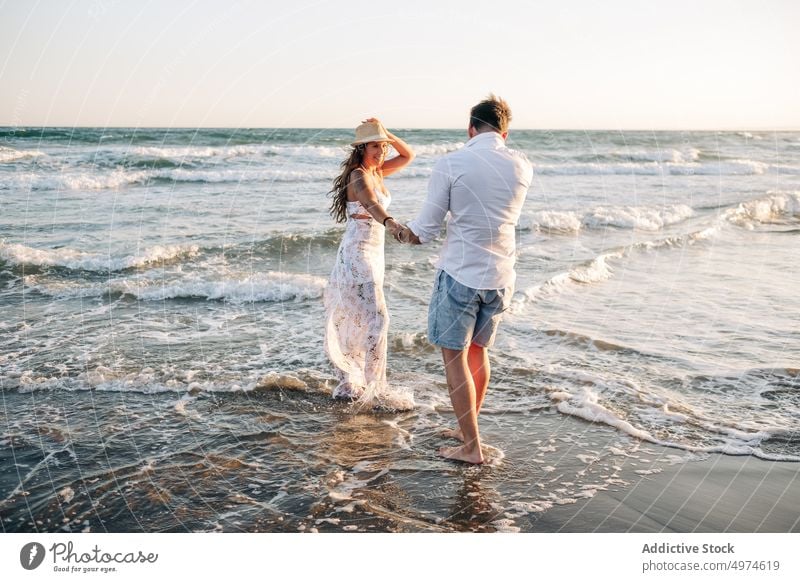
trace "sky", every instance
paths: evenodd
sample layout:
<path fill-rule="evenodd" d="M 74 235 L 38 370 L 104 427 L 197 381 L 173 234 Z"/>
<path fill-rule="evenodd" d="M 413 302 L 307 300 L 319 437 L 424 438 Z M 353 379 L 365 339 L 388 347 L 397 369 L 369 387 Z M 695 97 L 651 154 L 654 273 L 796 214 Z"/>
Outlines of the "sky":
<path fill-rule="evenodd" d="M 352 127 L 369 115 L 381 118 L 389 128 L 464 128 L 469 108 L 492 91 L 508 100 L 513 112 L 512 127 L 531 129 L 766 129 L 800 129 L 800 2 L 789 0 L 670 0 L 554 0 L 440 0 L 379 2 L 282 0 L 242 1 L 0 0 L 0 126 L 254 127 Z"/>

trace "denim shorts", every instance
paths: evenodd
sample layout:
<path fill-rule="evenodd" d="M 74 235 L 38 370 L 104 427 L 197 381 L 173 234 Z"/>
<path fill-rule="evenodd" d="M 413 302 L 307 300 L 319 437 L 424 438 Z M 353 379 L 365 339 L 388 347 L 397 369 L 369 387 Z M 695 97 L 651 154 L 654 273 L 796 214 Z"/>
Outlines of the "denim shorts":
<path fill-rule="evenodd" d="M 434 289 L 429 308 L 428 327 L 429 342 L 437 346 L 454 350 L 463 350 L 473 343 L 482 347 L 491 347 L 503 313 L 510 305 L 513 288 L 494 290 L 477 290 L 461 284 L 444 271 L 439 269 L 436 275 Z"/>

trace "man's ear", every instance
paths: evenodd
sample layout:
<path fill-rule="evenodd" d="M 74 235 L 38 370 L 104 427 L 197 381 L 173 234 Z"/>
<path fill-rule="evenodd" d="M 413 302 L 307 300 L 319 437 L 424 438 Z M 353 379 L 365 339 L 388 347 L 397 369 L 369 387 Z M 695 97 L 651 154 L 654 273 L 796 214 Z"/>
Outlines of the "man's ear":
<path fill-rule="evenodd" d="M 476 136 L 477 134 L 477 132 L 473 125 L 470 124 L 468 128 L 468 135 L 470 139 Z"/>

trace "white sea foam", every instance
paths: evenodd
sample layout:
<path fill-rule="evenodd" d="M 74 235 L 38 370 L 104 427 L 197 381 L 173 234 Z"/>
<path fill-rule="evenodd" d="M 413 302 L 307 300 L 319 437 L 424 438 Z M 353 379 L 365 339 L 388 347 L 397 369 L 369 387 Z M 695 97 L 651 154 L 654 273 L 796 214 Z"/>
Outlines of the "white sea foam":
<path fill-rule="evenodd" d="M 597 393 L 589 388 L 583 387 L 581 391 L 569 400 L 561 400 L 556 405 L 556 409 L 561 413 L 582 418 L 591 422 L 598 422 L 606 424 L 642 440 L 653 442 L 657 441 L 647 431 L 637 428 L 628 422 L 620 418 L 601 404 Z"/>
<path fill-rule="evenodd" d="M 111 190 L 138 184 L 144 184 L 154 179 L 171 180 L 177 182 L 221 183 L 258 182 L 274 182 L 319 181 L 331 179 L 334 172 L 323 169 L 305 171 L 277 169 L 254 170 L 250 169 L 194 170 L 182 168 L 174 168 L 163 170 L 115 170 L 111 172 L 83 172 L 58 174 L 18 173 L 11 179 L 0 183 L 0 189 L 47 190 Z"/>
<path fill-rule="evenodd" d="M 151 174 L 146 171 L 115 170 L 109 173 L 93 172 L 81 172 L 54 174 L 50 173 L 15 173 L 13 178 L 0 182 L 0 189 L 47 190 L 90 190 L 113 189 L 147 181 Z"/>
<path fill-rule="evenodd" d="M 631 174 L 658 175 L 662 173 L 663 169 L 658 162 L 640 163 L 625 162 L 617 163 L 611 163 L 589 162 L 591 163 L 565 164 L 535 164 L 534 169 L 534 174 L 549 175 L 626 175 Z"/>
<path fill-rule="evenodd" d="M 694 211 L 688 205 L 670 205 L 662 207 L 633 207 L 629 206 L 615 207 L 597 207 L 583 214 L 572 211 L 539 211 L 531 214 L 529 223 L 531 229 L 548 232 L 574 233 L 579 231 L 583 228 L 594 229 L 601 229 L 607 227 L 652 231 L 660 230 L 668 226 L 682 222 L 694 215 Z"/>
<path fill-rule="evenodd" d="M 681 222 L 692 216 L 694 212 L 688 205 L 674 205 L 660 208 L 646 207 L 627 207 L 597 208 L 583 216 L 582 223 L 589 228 L 601 228 L 607 226 L 652 231 L 657 231 L 667 226 Z"/>
<path fill-rule="evenodd" d="M 551 276 L 543 283 L 515 293 L 510 311 L 514 316 L 525 312 L 525 304 L 532 303 L 557 295 L 576 285 L 584 285 L 598 283 L 610 279 L 613 275 L 613 270 L 607 262 L 612 259 L 620 259 L 625 255 L 621 252 L 612 252 L 601 255 L 590 261 L 576 266 L 569 271 Z"/>
<path fill-rule="evenodd" d="M 242 375 L 233 375 L 210 365 L 205 374 L 213 379 L 199 380 L 193 377 L 193 373 L 145 368 L 138 371 L 124 371 L 103 366 L 99 366 L 73 376 L 38 374 L 28 369 L 20 373 L 15 383 L 20 392 L 29 392 L 49 390 L 63 390 L 74 392 L 93 390 L 111 392 L 130 392 L 150 394 L 174 392 L 178 393 L 195 392 L 250 392 L 258 388 L 261 374 L 257 371 Z M 173 410 L 179 414 L 191 416 L 197 414 L 186 410 L 186 405 L 193 401 L 190 396 L 186 396 L 173 404 Z"/>
<path fill-rule="evenodd" d="M 610 279 L 613 273 L 607 261 L 610 259 L 617 259 L 622 258 L 623 254 L 619 252 L 615 253 L 607 253 L 597 257 L 588 263 L 576 267 L 571 270 L 569 274 L 570 279 L 579 283 L 587 284 L 600 282 Z"/>
<path fill-rule="evenodd" d="M 721 230 L 722 224 L 719 220 L 710 226 L 684 235 L 678 235 L 636 243 L 606 252 L 565 272 L 557 273 L 551 276 L 541 284 L 522 289 L 515 293 L 510 312 L 517 315 L 524 313 L 526 303 L 533 303 L 575 288 L 576 283 L 582 285 L 600 283 L 613 277 L 614 271 L 608 261 L 625 259 L 635 253 L 674 248 L 681 248 L 703 242 L 716 236 Z M 683 216 L 690 212 L 687 206 L 684 212 L 677 210 L 673 216 L 677 222 Z M 725 217 L 733 221 L 736 215 L 735 210 Z"/>
<path fill-rule="evenodd" d="M 431 144 L 425 145 L 413 145 L 411 146 L 414 152 L 419 156 L 441 156 L 459 149 L 464 146 L 464 142 L 456 142 L 454 143 Z"/>
<path fill-rule="evenodd" d="M 514 315 L 524 313 L 526 303 L 534 303 L 540 300 L 557 295 L 562 292 L 573 283 L 568 273 L 560 273 L 547 279 L 544 283 L 520 290 L 514 294 L 510 310 L 510 314 Z"/>
<path fill-rule="evenodd" d="M 754 455 L 762 459 L 798 461 L 800 457 L 794 455 L 769 452 L 760 448 L 763 442 L 795 435 L 797 431 L 791 426 L 776 426 L 773 422 L 749 423 L 745 426 L 725 419 L 716 412 L 707 411 L 699 404 L 693 405 L 682 397 L 668 391 L 655 392 L 650 388 L 638 386 L 628 381 L 608 380 L 583 371 L 563 369 L 557 366 L 548 369 L 554 376 L 562 378 L 569 387 L 565 390 L 554 388 L 547 393 L 558 412 L 592 422 L 605 424 L 638 439 L 659 445 L 684 450 L 693 454 L 720 453 L 734 455 Z M 634 407 L 628 409 L 626 405 L 614 410 L 603 404 L 603 400 L 620 404 L 626 401 Z M 657 436 L 653 431 L 668 431 Z M 673 412 L 672 407 L 681 409 L 680 413 Z M 671 431 L 670 427 L 688 427 Z M 687 430 L 693 432 L 692 436 L 685 435 Z M 614 450 L 612 454 L 619 456 L 619 450 Z M 670 431 L 675 436 L 666 436 Z"/>
<path fill-rule="evenodd" d="M 307 160 L 324 159 L 345 159 L 349 148 L 347 145 L 337 146 L 248 144 L 244 145 L 216 146 L 145 146 L 133 148 L 129 153 L 134 156 L 150 159 L 164 159 L 179 163 L 217 158 L 221 160 L 242 157 L 255 157 L 268 155 L 292 158 L 302 158 Z M 414 152 L 419 156 L 440 156 L 461 148 L 465 144 L 462 142 L 419 145 L 412 145 Z"/>
<path fill-rule="evenodd" d="M 681 175 L 759 175 L 767 173 L 770 169 L 770 165 L 765 163 L 753 160 L 740 159 L 721 162 L 708 163 L 672 164 L 666 164 L 670 174 Z"/>
<path fill-rule="evenodd" d="M 264 272 L 237 279 L 224 278 L 212 281 L 206 276 L 195 276 L 167 283 L 161 280 L 126 279 L 114 281 L 108 284 L 108 291 L 129 295 L 144 301 L 158 301 L 181 298 L 199 298 L 209 300 L 220 300 L 232 303 L 248 303 L 312 299 L 321 297 L 327 282 L 325 279 L 306 274 L 275 272 Z"/>
<path fill-rule="evenodd" d="M 196 245 L 175 245 L 155 246 L 144 249 L 138 254 L 116 257 L 107 254 L 91 253 L 68 248 L 52 249 L 38 249 L 19 244 L 10 244 L 0 241 L 0 258 L 9 263 L 16 265 L 49 266 L 64 267 L 68 269 L 107 272 L 142 267 L 182 258 L 191 258 L 198 254 L 200 248 Z"/>
<path fill-rule="evenodd" d="M 258 379 L 255 388 L 262 391 L 267 390 L 285 389 L 303 392 L 307 391 L 311 388 L 307 383 L 293 375 L 283 374 L 272 371 Z M 262 353 L 266 353 L 265 346 L 262 346 Z"/>
<path fill-rule="evenodd" d="M 758 223 L 768 223 L 786 217 L 800 217 L 800 192 L 768 192 L 767 196 L 741 203 L 736 207 L 725 212 L 722 217 L 736 225 L 751 229 Z"/>
<path fill-rule="evenodd" d="M 170 180 L 175 182 L 220 183 L 263 182 L 294 182 L 331 181 L 337 172 L 336 167 L 332 164 L 329 168 L 321 167 L 301 170 L 295 169 L 249 167 L 245 168 L 203 169 L 175 168 L 152 170 L 134 170 L 118 169 L 111 172 L 81 172 L 54 174 L 50 173 L 15 173 L 13 178 L 0 182 L 0 190 L 112 190 L 137 184 L 145 184 L 153 180 Z M 426 177 L 431 175 L 431 168 L 416 166 L 403 171 L 403 177 Z"/>
<path fill-rule="evenodd" d="M 162 301 L 174 299 L 200 299 L 237 304 L 264 302 L 302 301 L 321 297 L 327 283 L 325 279 L 311 275 L 277 272 L 265 272 L 239 278 L 221 276 L 217 279 L 204 275 L 189 275 L 170 280 L 140 278 L 119 278 L 101 282 L 82 282 L 50 279 L 35 275 L 25 275 L 24 285 L 31 291 L 58 298 L 80 298 L 99 297 L 111 294 L 119 294 L 143 301 Z"/>
<path fill-rule="evenodd" d="M 780 168 L 755 160 L 739 159 L 720 162 L 660 162 L 656 161 L 634 162 L 604 163 L 597 162 L 573 164 L 536 164 L 534 168 L 535 173 L 546 175 L 721 175 L 760 175 L 770 172 L 778 172 Z M 800 170 L 794 166 L 783 166 L 782 173 L 792 173 L 795 169 Z"/>
<path fill-rule="evenodd" d="M 530 215 L 530 229 L 548 232 L 573 233 L 578 232 L 582 226 L 582 221 L 578 214 L 574 212 L 546 211 L 537 211 Z"/>
<path fill-rule="evenodd" d="M 8 163 L 30 158 L 36 158 L 45 155 L 44 153 L 38 150 L 18 150 L 0 145 L 0 163 Z"/>
<path fill-rule="evenodd" d="M 194 147 L 190 146 L 180 147 L 140 147 L 134 148 L 131 152 L 132 155 L 145 158 L 150 158 L 165 159 L 178 162 L 184 162 L 196 159 L 204 159 L 217 156 L 225 158 L 256 153 L 255 149 L 251 146 L 215 147 Z"/>
<path fill-rule="evenodd" d="M 75 495 L 75 491 L 71 487 L 67 486 L 58 491 L 58 496 L 61 502 L 66 503 L 70 503 Z"/>
<path fill-rule="evenodd" d="M 634 162 L 668 162 L 677 164 L 690 163 L 698 160 L 701 152 L 699 149 L 690 147 L 683 151 L 675 149 L 653 150 L 625 150 L 615 151 L 611 153 L 611 157 Z"/>
<path fill-rule="evenodd" d="M 320 169 L 302 171 L 298 170 L 278 169 L 265 169 L 261 170 L 243 169 L 209 170 L 192 170 L 181 168 L 162 170 L 153 173 L 152 177 L 171 180 L 178 182 L 198 182 L 211 183 L 268 181 L 279 182 L 292 182 L 316 180 L 328 180 L 332 178 L 333 174 L 330 170 Z"/>
<path fill-rule="evenodd" d="M 341 475 L 342 480 L 333 487 L 328 490 L 328 496 L 335 502 L 350 501 L 356 491 L 365 487 L 371 482 L 387 474 L 390 470 L 384 467 L 371 477 L 363 478 L 356 475 L 369 470 L 368 466 L 362 466 L 358 463 L 351 471 L 348 475 Z"/>
<path fill-rule="evenodd" d="M 216 146 L 182 146 L 160 147 L 153 146 L 133 148 L 131 155 L 146 158 L 164 159 L 176 162 L 189 162 L 195 160 L 205 160 L 212 158 L 228 159 L 239 157 L 252 157 L 270 155 L 292 157 L 300 157 L 310 159 L 343 158 L 346 152 L 346 148 L 333 146 L 248 144 L 244 145 Z"/>

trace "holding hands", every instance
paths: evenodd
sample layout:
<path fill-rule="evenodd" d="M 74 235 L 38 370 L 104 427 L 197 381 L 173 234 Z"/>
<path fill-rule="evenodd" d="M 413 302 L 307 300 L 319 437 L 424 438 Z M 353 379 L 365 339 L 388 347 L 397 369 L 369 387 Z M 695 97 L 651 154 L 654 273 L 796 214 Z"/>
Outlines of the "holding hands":
<path fill-rule="evenodd" d="M 406 244 L 414 242 L 413 239 L 416 238 L 413 232 L 406 226 L 398 222 L 395 219 L 391 218 L 387 220 L 386 228 L 394 238 L 396 240 L 402 244 Z"/>

